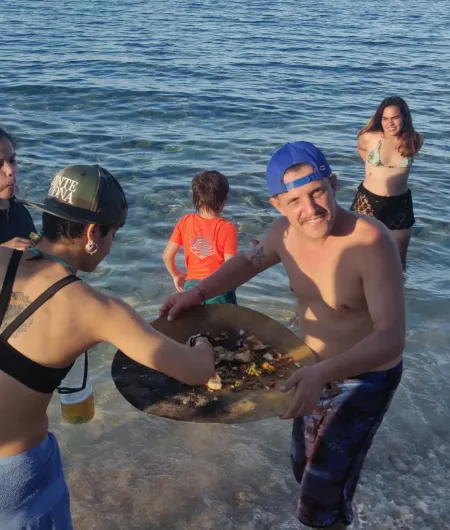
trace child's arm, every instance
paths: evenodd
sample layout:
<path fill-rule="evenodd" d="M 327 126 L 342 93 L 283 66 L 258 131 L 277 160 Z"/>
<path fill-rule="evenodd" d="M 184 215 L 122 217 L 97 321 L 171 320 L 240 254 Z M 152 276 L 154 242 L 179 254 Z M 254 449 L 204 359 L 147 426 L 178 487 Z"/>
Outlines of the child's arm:
<path fill-rule="evenodd" d="M 163 259 L 166 267 L 169 273 L 172 277 L 177 291 L 181 292 L 184 291 L 184 286 L 186 279 L 186 274 L 181 272 L 178 268 L 176 264 L 175 259 L 177 253 L 181 245 L 169 240 L 163 254 Z"/>
<path fill-rule="evenodd" d="M 230 223 L 226 228 L 225 232 L 224 253 L 224 260 L 225 262 L 229 260 L 238 254 L 238 232 L 236 227 Z"/>

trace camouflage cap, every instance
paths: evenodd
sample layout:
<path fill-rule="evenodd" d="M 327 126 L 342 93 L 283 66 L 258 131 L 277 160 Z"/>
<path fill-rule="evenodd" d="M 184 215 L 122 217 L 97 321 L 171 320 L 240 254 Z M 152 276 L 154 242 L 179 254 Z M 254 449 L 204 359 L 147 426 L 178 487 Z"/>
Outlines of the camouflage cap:
<path fill-rule="evenodd" d="M 128 206 L 123 190 L 117 180 L 105 169 L 97 165 L 76 165 L 66 167 L 58 172 L 53 179 L 46 197 L 42 204 L 21 200 L 22 203 L 39 209 L 50 214 L 68 220 L 86 224 L 92 223 L 106 225 L 124 224 L 126 218 Z"/>

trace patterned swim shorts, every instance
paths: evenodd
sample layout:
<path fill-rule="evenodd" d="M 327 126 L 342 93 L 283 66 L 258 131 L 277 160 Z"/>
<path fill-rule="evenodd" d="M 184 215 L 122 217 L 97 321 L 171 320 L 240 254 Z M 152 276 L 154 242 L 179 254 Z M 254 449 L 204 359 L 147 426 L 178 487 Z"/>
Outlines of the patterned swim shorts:
<path fill-rule="evenodd" d="M 386 371 L 368 372 L 359 376 L 336 383 L 329 384 L 324 390 L 319 404 L 312 415 L 294 420 L 291 453 L 291 459 L 294 475 L 299 485 L 299 493 L 297 507 L 297 517 L 304 525 L 316 528 L 326 528 L 340 521 L 347 525 L 351 524 L 353 517 L 352 500 L 367 453 L 401 379 L 402 373 L 402 361 L 395 367 Z"/>

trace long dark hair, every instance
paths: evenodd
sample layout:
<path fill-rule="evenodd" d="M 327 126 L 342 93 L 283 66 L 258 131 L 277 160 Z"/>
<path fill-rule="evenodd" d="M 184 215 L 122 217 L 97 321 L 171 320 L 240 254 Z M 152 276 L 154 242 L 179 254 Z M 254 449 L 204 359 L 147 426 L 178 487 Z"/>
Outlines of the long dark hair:
<path fill-rule="evenodd" d="M 404 99 L 398 96 L 392 96 L 384 99 L 379 106 L 374 114 L 366 125 L 361 130 L 358 135 L 359 136 L 367 132 L 383 131 L 382 120 L 384 109 L 390 106 L 397 106 L 400 110 L 402 118 L 402 127 L 399 134 L 400 140 L 399 152 L 403 157 L 415 156 L 419 151 L 423 143 L 423 139 L 422 135 L 415 131 L 413 126 L 411 114 L 407 104 Z"/>
<path fill-rule="evenodd" d="M 0 140 L 5 139 L 6 139 L 10 142 L 14 149 L 16 149 L 17 145 L 15 139 L 4 129 L 0 127 Z"/>

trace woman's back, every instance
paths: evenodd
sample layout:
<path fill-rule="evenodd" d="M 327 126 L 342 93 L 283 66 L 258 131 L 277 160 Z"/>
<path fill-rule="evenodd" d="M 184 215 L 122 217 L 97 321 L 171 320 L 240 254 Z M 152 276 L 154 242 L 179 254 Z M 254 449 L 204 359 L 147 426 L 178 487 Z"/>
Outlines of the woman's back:
<path fill-rule="evenodd" d="M 0 528 L 58 528 L 71 529 L 69 499 L 57 442 L 54 436 L 47 432 L 48 424 L 46 410 L 52 395 L 77 357 L 101 341 L 110 342 L 134 360 L 192 385 L 205 384 L 214 373 L 214 356 L 210 342 L 197 338 L 192 349 L 169 339 L 154 330 L 129 306 L 120 300 L 105 296 L 88 286 L 76 277 L 77 271 L 92 272 L 110 252 L 115 233 L 126 222 L 127 204 L 123 191 L 116 179 L 106 170 L 98 166 L 69 166 L 56 174 L 42 204 L 27 203 L 42 210 L 42 235 L 35 248 L 25 253 L 0 248 L 0 492 Z"/>
<path fill-rule="evenodd" d="M 15 359 L 11 375 L 2 371 L 2 363 L 0 359 L 0 457 L 22 452 L 35 445 L 37 439 L 46 433 L 47 423 L 45 412 L 51 397 L 51 393 L 37 391 L 32 388 L 34 384 L 40 385 L 40 371 L 54 373 L 59 369 L 70 366 L 75 358 L 98 342 L 94 337 L 95 322 L 94 307 L 102 299 L 101 295 L 82 282 L 78 281 L 66 286 L 56 293 L 32 314 L 12 335 L 7 342 L 11 348 L 6 347 L 4 339 L 0 340 L 0 356 L 2 349 L 7 348 L 11 359 Z M 0 333 L 4 333 L 7 326 L 50 286 L 71 274 L 63 265 L 43 259 L 36 261 L 31 253 L 25 253 L 20 261 L 7 311 L 0 327 Z M 31 384 L 28 386 L 14 377 L 23 362 L 23 356 L 39 365 L 35 371 L 31 365 Z M 0 275 L 2 286 L 12 253 L 9 249 L 0 249 Z M 23 374 L 17 373 L 19 380 Z"/>

